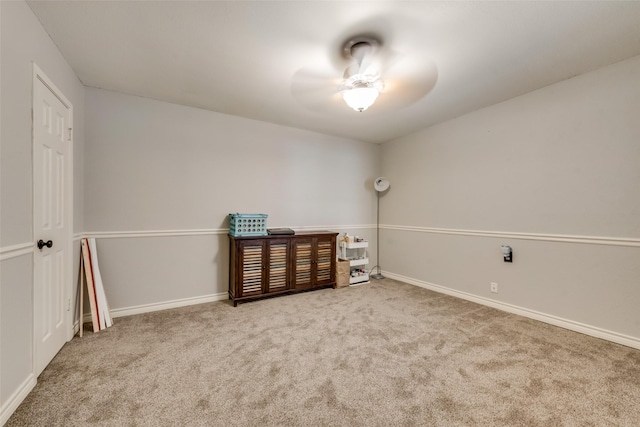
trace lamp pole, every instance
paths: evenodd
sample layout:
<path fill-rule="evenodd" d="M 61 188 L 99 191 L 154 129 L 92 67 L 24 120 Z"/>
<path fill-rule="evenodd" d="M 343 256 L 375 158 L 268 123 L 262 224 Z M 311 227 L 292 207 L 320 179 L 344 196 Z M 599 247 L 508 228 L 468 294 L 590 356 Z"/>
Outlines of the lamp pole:
<path fill-rule="evenodd" d="M 382 279 L 386 278 L 381 274 L 380 268 L 379 257 L 379 209 L 380 195 L 380 191 L 376 190 L 377 196 L 377 213 L 376 218 L 377 216 L 376 239 L 376 245 L 377 259 L 376 257 L 377 266 L 376 264 L 377 269 L 377 273 L 372 275 L 371 274 L 371 278 L 376 279 Z"/>

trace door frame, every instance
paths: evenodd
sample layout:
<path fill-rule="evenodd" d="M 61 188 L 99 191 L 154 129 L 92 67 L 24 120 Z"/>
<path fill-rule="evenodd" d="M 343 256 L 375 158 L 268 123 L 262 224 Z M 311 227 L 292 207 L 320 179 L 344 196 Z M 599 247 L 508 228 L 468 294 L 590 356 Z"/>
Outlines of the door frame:
<path fill-rule="evenodd" d="M 66 342 L 70 341 L 74 335 L 74 310 L 75 304 L 72 305 L 73 282 L 72 277 L 73 261 L 73 160 L 74 136 L 73 107 L 71 103 L 34 61 L 33 64 L 32 97 L 31 114 L 32 136 L 31 134 L 32 164 L 32 241 L 35 242 L 38 236 L 35 235 L 35 227 L 37 215 L 35 211 L 36 184 L 35 157 L 36 153 L 35 120 L 35 109 L 37 104 L 36 95 L 36 86 L 40 81 L 69 109 L 69 126 L 72 130 L 68 141 L 69 149 L 69 157 L 65 164 L 65 181 L 63 188 L 65 210 L 65 220 L 68 225 L 64 243 L 68 248 L 69 256 L 64 265 L 63 280 L 64 288 L 63 303 L 64 318 L 66 333 Z M 32 370 L 35 374 L 37 367 L 37 344 L 36 331 L 35 294 L 36 279 L 35 270 L 36 266 L 35 257 L 32 268 L 32 343 L 33 347 Z"/>

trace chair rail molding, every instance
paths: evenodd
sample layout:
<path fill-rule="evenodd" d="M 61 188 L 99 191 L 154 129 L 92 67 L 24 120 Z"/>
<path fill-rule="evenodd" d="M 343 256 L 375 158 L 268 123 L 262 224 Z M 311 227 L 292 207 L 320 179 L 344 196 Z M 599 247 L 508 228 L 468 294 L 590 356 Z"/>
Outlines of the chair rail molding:
<path fill-rule="evenodd" d="M 110 238 L 129 238 L 152 237 L 185 236 L 224 235 L 228 234 L 229 228 L 217 228 L 215 229 L 185 229 L 163 230 L 142 230 L 120 231 L 90 231 L 81 234 L 79 238 L 91 237 L 99 239 Z M 309 226 L 284 226 L 278 225 L 272 227 L 274 228 L 290 228 L 297 231 L 316 230 L 345 230 L 368 229 L 375 229 L 376 224 L 360 224 L 356 225 L 331 225 Z"/>
<path fill-rule="evenodd" d="M 4 247 L 0 247 L 0 261 L 17 257 L 33 253 L 34 249 L 34 243 L 30 242 L 23 243 Z"/>
<path fill-rule="evenodd" d="M 554 242 L 561 242 L 615 246 L 640 247 L 640 238 L 609 237 L 553 234 L 531 233 L 475 230 L 436 228 L 419 226 L 405 226 L 399 225 L 381 224 L 379 228 L 389 230 L 414 232 L 438 234 L 459 235 L 477 237 L 483 237 L 506 238 L 524 240 L 532 240 Z"/>

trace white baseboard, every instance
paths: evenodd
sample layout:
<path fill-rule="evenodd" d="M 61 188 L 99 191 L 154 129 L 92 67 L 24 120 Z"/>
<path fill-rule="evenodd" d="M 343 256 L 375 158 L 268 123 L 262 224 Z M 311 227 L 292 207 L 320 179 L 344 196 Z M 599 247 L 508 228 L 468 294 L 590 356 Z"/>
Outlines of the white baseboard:
<path fill-rule="evenodd" d="M 640 339 L 633 337 L 566 319 L 517 306 L 482 297 L 431 283 L 392 273 L 387 271 L 383 271 L 383 275 L 389 278 L 434 291 L 470 301 L 511 313 L 519 315 L 570 330 L 594 337 L 606 340 L 640 350 Z"/>
<path fill-rule="evenodd" d="M 228 292 L 214 294 L 168 301 L 141 305 L 110 310 L 111 318 L 122 317 L 132 315 L 164 310 L 198 304 L 214 302 L 228 299 Z M 84 314 L 83 322 L 91 322 L 91 312 Z"/>
<path fill-rule="evenodd" d="M 0 408 L 0 425 L 4 425 L 19 406 L 36 385 L 36 377 L 31 373 L 27 378 Z"/>

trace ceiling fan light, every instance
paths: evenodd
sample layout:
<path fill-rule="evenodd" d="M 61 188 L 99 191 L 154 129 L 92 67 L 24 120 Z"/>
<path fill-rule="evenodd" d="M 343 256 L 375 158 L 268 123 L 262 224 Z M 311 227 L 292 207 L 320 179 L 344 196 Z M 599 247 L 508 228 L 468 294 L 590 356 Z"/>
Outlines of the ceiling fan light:
<path fill-rule="evenodd" d="M 342 91 L 342 95 L 345 102 L 348 106 L 356 111 L 361 112 L 365 111 L 368 108 L 375 102 L 379 94 L 378 89 L 371 87 L 356 87 Z"/>

